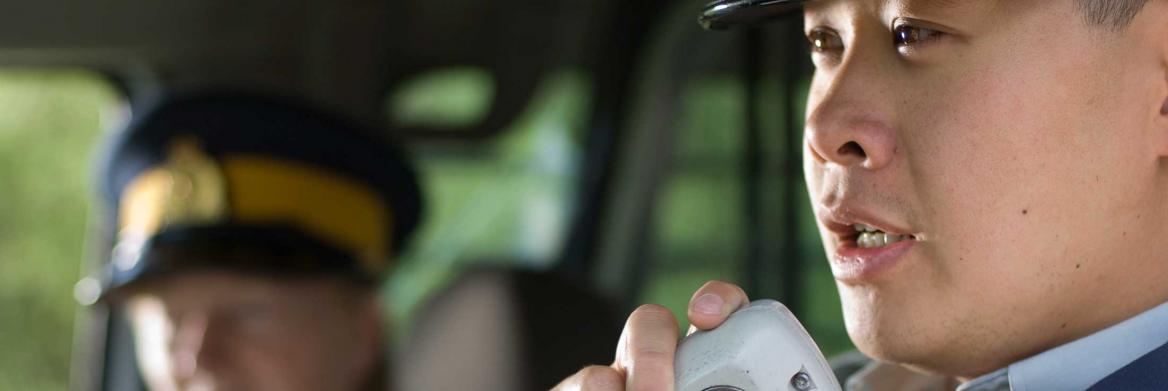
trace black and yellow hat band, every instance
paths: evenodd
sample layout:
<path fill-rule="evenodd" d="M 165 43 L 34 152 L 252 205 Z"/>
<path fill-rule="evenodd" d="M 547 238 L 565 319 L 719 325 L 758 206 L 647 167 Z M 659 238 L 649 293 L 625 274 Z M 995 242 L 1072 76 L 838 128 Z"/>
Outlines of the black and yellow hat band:
<path fill-rule="evenodd" d="M 307 236 L 351 256 L 365 274 L 376 276 L 388 269 L 393 246 L 393 212 L 385 200 L 374 188 L 341 174 L 300 162 L 262 155 L 226 154 L 213 158 L 204 153 L 195 137 L 176 138 L 171 144 L 166 161 L 135 176 L 126 186 L 119 202 L 117 245 L 112 260 L 114 269 L 130 270 L 139 266 L 145 244 L 160 233 L 181 228 L 226 226 L 249 227 L 279 226 L 297 230 Z"/>

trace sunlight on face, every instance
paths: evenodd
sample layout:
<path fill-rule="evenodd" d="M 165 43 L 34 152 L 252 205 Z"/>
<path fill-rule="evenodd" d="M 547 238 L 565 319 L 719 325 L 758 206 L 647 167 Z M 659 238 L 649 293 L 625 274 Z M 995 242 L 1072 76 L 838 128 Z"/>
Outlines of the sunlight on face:
<path fill-rule="evenodd" d="M 273 390 L 356 389 L 373 375 L 380 350 L 377 330 L 380 326 L 374 301 L 365 292 L 345 287 L 339 281 L 289 280 L 246 276 L 223 272 L 199 272 L 170 277 L 139 289 L 124 302 L 133 327 L 140 368 L 144 378 L 153 390 Z"/>
<path fill-rule="evenodd" d="M 1087 27 L 1071 1 L 835 1 L 819 1 L 808 7 L 804 18 L 816 71 L 809 95 L 806 130 L 805 173 L 820 230 L 839 288 L 849 334 L 860 349 L 872 356 L 946 374 L 975 376 L 1098 329 L 1150 306 L 1139 282 L 1168 276 L 1158 260 L 1163 234 L 1165 180 L 1156 148 L 1162 136 L 1153 131 L 1163 102 L 1164 76 L 1157 39 L 1163 24 L 1143 14 L 1125 33 Z M 856 223 L 875 230 L 857 234 Z"/>

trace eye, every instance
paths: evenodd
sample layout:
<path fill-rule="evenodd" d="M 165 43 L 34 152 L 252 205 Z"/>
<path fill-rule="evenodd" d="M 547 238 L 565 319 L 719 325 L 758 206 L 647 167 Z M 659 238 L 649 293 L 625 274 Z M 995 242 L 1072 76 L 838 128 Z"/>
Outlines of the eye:
<path fill-rule="evenodd" d="M 895 25 L 892 32 L 894 44 L 898 48 L 907 48 L 924 44 L 942 37 L 944 33 L 938 30 L 918 26 L 906 22 Z"/>
<path fill-rule="evenodd" d="M 806 35 L 812 52 L 818 54 L 837 55 L 842 52 L 844 45 L 842 40 L 838 33 L 828 28 L 819 27 L 812 30 Z"/>

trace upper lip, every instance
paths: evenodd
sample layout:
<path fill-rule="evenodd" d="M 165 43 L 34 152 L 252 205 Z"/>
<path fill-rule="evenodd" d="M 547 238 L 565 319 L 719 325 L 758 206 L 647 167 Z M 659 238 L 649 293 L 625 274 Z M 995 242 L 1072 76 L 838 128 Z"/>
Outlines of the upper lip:
<path fill-rule="evenodd" d="M 880 230 L 887 234 L 914 236 L 910 229 L 895 224 L 879 217 L 865 209 L 841 205 L 837 207 L 823 207 L 818 210 L 817 216 L 822 225 L 842 239 L 855 237 L 857 233 L 854 227 L 859 224 Z"/>

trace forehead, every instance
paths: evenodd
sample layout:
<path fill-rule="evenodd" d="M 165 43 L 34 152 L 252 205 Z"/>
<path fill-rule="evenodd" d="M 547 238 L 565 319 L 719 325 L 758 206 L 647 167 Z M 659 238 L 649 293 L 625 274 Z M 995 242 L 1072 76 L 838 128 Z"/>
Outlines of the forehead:
<path fill-rule="evenodd" d="M 818 0 L 807 3 L 804 13 L 806 28 L 811 28 L 817 25 L 830 25 L 841 28 L 863 24 L 888 28 L 900 17 L 940 24 L 952 29 L 954 33 L 973 34 L 993 33 L 1004 26 L 1013 25 L 1029 19 L 1025 24 L 1030 25 L 1046 19 L 1029 17 L 1044 14 L 1063 14 L 1069 7 L 1065 1 L 958 0 Z"/>
<path fill-rule="evenodd" d="M 825 12 L 833 12 L 842 9 L 850 9 L 866 13 L 886 14 L 891 13 L 920 12 L 926 12 L 944 14 L 963 14 L 993 11 L 1009 3 L 1033 3 L 1029 1 L 975 0 L 814 0 L 806 3 L 804 7 L 807 14 L 812 15 Z"/>

